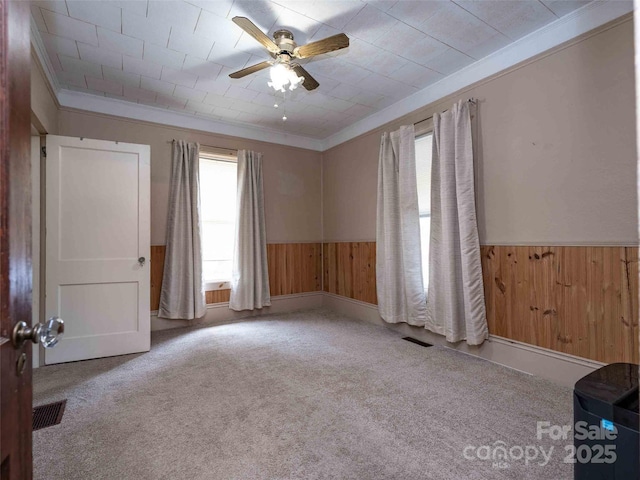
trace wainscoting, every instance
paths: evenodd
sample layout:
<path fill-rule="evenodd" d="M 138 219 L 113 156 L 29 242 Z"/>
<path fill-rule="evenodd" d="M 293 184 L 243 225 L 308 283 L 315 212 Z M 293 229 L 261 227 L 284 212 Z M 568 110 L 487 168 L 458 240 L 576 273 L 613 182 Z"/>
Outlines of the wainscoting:
<path fill-rule="evenodd" d="M 376 242 L 341 242 L 339 243 L 323 243 L 323 250 L 323 288 L 325 292 L 334 294 L 377 305 L 376 280 L 375 266 L 376 262 Z"/>
<path fill-rule="evenodd" d="M 291 244 L 267 244 L 267 256 L 269 268 L 269 282 L 272 297 L 278 296 L 321 291 L 321 243 L 293 243 Z M 165 246 L 151 246 L 151 310 L 158 310 L 164 265 Z M 230 289 L 206 291 L 206 300 L 207 304 L 225 303 L 229 301 Z"/>
<path fill-rule="evenodd" d="M 489 329 L 491 334 L 606 363 L 619 362 L 638 362 L 638 247 L 539 247 L 485 246 L 481 248 Z"/>
<path fill-rule="evenodd" d="M 639 362 L 638 347 L 638 247 L 541 247 L 483 246 L 481 249 L 489 331 L 493 335 L 601 362 Z M 377 304 L 375 285 L 375 242 L 342 242 L 323 244 L 323 261 L 324 291 L 371 304 Z"/>

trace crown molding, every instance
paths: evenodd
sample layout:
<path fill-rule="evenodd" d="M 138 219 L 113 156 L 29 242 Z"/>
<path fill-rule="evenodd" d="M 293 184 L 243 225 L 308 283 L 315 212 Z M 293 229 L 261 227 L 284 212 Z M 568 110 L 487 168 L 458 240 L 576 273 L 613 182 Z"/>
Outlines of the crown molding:
<path fill-rule="evenodd" d="M 30 15 L 30 35 L 32 51 L 35 52 L 36 57 L 53 93 L 57 96 L 60 90 L 60 86 L 57 80 L 53 66 L 50 61 L 45 48 L 42 38 L 32 15 Z"/>
<path fill-rule="evenodd" d="M 108 97 L 104 97 L 65 89 L 61 89 L 58 93 L 58 100 L 61 107 L 98 113 L 153 123 L 237 137 L 317 151 L 321 151 L 322 145 L 322 140 L 249 125 L 242 125 L 212 120 L 186 113 L 177 112 Z"/>
<path fill-rule="evenodd" d="M 633 1 L 608 0 L 592 2 L 489 55 L 429 86 L 363 119 L 324 139 L 322 151 L 327 150 L 404 116 L 486 78 L 498 73 L 571 40 L 592 30 L 615 20 L 633 11 Z"/>
<path fill-rule="evenodd" d="M 188 114 L 111 98 L 62 89 L 57 81 L 53 67 L 49 59 L 35 21 L 31 17 L 31 44 L 60 106 L 137 120 L 285 145 L 317 151 L 324 151 L 393 121 L 469 86 L 519 64 L 619 18 L 633 11 L 633 2 L 626 0 L 599 0 L 588 4 L 447 77 L 365 118 L 322 140 L 256 126 L 216 121 Z"/>

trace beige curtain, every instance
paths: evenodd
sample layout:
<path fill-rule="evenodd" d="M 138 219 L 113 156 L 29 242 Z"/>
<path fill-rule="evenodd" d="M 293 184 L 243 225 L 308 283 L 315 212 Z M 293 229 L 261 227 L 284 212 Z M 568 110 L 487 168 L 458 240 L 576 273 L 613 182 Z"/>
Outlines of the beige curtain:
<path fill-rule="evenodd" d="M 206 311 L 205 295 L 202 271 L 202 263 L 199 169 L 199 144 L 174 141 L 172 147 L 172 168 L 171 172 L 165 260 L 158 316 L 171 319 L 191 319 L 203 317 Z"/>
<path fill-rule="evenodd" d="M 271 305 L 270 298 L 266 249 L 266 230 L 264 212 L 262 165 L 262 154 L 245 150 L 238 150 L 237 197 L 237 219 L 230 301 L 230 308 L 237 311 L 258 309 Z"/>
<path fill-rule="evenodd" d="M 416 176 L 414 126 L 401 126 L 398 131 L 383 134 L 381 140 L 378 173 L 377 221 L 376 246 L 377 250 L 376 265 L 376 276 L 379 313 L 384 320 L 390 323 L 404 322 L 413 325 L 424 326 L 426 318 L 426 303 L 422 274 L 419 216 Z"/>
<path fill-rule="evenodd" d="M 432 163 L 431 206 L 431 229 L 426 329 L 444 335 L 449 342 L 467 341 L 469 345 L 478 345 L 488 338 L 482 272 L 475 203 L 474 160 L 470 109 L 475 107 L 473 103 L 460 101 L 447 112 L 434 115 L 434 133 Z"/>

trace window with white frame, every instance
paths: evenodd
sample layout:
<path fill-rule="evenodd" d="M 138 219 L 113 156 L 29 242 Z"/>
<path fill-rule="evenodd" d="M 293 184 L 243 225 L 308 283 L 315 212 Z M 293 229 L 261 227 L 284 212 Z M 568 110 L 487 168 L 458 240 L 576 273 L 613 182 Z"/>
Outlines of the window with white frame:
<path fill-rule="evenodd" d="M 208 290 L 212 289 L 229 288 L 228 282 L 231 280 L 236 221 L 237 160 L 230 155 L 219 156 L 200 153 L 200 193 L 202 228 L 203 270 L 203 276 Z"/>
<path fill-rule="evenodd" d="M 421 248 L 423 280 L 425 291 L 427 290 L 429 281 L 429 255 L 430 233 L 431 211 L 431 180 L 432 148 L 433 134 L 430 132 L 423 135 L 418 136 L 415 141 L 416 165 L 416 173 L 418 197 L 418 202 L 420 222 Z"/>

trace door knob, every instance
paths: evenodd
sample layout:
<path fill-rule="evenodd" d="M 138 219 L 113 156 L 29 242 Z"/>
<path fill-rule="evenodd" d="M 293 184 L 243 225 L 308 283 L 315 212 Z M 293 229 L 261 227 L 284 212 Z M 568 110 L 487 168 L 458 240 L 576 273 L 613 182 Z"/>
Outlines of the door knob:
<path fill-rule="evenodd" d="M 35 344 L 41 343 L 46 348 L 52 348 L 60 341 L 64 333 L 64 321 L 60 318 L 55 316 L 48 319 L 44 324 L 40 323 L 30 328 L 27 323 L 23 321 L 17 323 L 13 330 L 12 337 L 12 341 L 16 349 L 21 348 L 25 341 L 30 340 Z"/>
<path fill-rule="evenodd" d="M 144 266 L 146 260 L 145 257 L 139 257 L 138 262 L 140 266 Z"/>

